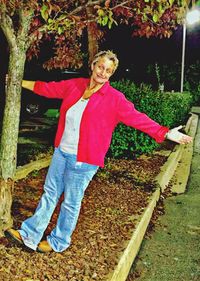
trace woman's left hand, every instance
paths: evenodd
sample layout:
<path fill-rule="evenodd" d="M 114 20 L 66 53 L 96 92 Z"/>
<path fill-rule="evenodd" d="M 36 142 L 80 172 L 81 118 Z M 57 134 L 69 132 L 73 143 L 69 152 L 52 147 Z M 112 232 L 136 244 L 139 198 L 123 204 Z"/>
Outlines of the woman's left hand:
<path fill-rule="evenodd" d="M 176 127 L 172 129 L 167 133 L 166 138 L 177 143 L 182 144 L 187 144 L 192 142 L 193 138 L 187 135 L 180 132 L 178 131 L 184 126 L 178 126 L 180 127 Z"/>

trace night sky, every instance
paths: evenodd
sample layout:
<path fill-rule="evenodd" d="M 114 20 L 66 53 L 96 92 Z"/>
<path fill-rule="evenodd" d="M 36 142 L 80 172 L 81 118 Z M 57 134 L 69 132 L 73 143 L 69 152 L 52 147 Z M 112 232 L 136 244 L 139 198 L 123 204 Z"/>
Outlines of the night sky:
<path fill-rule="evenodd" d="M 145 38 L 133 37 L 132 34 L 131 28 L 124 26 L 118 26 L 107 32 L 104 40 L 101 44 L 101 49 L 110 49 L 117 53 L 120 61 L 120 66 L 123 70 L 132 67 L 136 67 L 139 71 L 139 68 L 143 68 L 150 63 L 155 64 L 156 61 L 159 64 L 166 64 L 176 62 L 181 63 L 182 51 L 182 26 L 178 27 L 170 39 L 166 38 L 165 39 L 155 38 Z M 200 62 L 200 25 L 195 28 L 187 29 L 186 43 L 185 60 L 185 64 L 195 63 L 198 59 Z M 0 72 L 4 72 L 7 66 L 7 57 L 6 42 L 0 31 L 1 53 L 1 57 Z"/>
<path fill-rule="evenodd" d="M 158 38 L 144 38 L 134 37 L 130 34 L 132 34 L 131 29 L 126 27 L 118 27 L 111 30 L 113 31 L 106 33 L 106 41 L 102 45 L 106 48 L 114 50 L 118 55 L 122 62 L 128 65 L 128 64 L 132 63 L 138 65 L 138 63 L 151 63 L 155 62 L 166 63 L 178 61 L 181 61 L 182 53 L 182 28 L 180 25 L 170 38 L 166 38 L 162 39 Z M 187 29 L 186 46 L 186 51 L 185 56 L 188 63 L 194 62 L 200 58 L 200 26 L 191 29 Z"/>

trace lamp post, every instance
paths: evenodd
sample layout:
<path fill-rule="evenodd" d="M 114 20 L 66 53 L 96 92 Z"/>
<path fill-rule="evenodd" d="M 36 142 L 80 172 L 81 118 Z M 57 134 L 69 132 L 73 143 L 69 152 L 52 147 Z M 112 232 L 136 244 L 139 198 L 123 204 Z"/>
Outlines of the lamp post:
<path fill-rule="evenodd" d="M 181 94 L 183 91 L 184 81 L 184 77 L 185 59 L 185 52 L 186 40 L 187 26 L 191 26 L 195 24 L 200 21 L 200 11 L 196 9 L 192 9 L 191 11 L 187 12 L 186 16 L 183 23 L 183 33 L 182 50 L 182 54 L 181 71 L 181 85 L 180 90 Z"/>

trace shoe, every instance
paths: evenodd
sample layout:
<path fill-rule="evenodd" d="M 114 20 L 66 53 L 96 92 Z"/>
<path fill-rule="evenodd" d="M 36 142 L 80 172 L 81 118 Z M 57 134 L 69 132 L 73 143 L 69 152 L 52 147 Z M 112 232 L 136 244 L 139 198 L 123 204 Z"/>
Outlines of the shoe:
<path fill-rule="evenodd" d="M 20 244 L 22 245 L 24 244 L 20 234 L 18 230 L 13 229 L 9 229 L 5 231 L 5 233 L 6 237 L 10 238 L 15 241 L 16 241 Z"/>
<path fill-rule="evenodd" d="M 46 240 L 45 240 L 41 242 L 40 242 L 37 248 L 37 251 L 41 253 L 45 253 L 53 251 L 53 249 L 52 248 Z"/>
<path fill-rule="evenodd" d="M 24 243 L 20 234 L 18 230 L 10 229 L 9 229 L 5 231 L 5 236 L 9 239 L 11 238 L 14 242 L 18 242 L 18 244 L 20 244 L 27 252 L 31 253 L 35 250 L 33 250 L 24 244 Z"/>

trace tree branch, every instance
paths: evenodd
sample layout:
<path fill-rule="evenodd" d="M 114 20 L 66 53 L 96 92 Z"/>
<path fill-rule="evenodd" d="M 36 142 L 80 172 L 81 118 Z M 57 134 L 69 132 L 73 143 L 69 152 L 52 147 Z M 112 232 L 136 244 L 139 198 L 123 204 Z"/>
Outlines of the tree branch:
<path fill-rule="evenodd" d="M 122 7 L 130 2 L 132 2 L 132 0 L 128 0 L 126 1 L 121 3 L 116 5 L 117 6 L 112 7 L 111 10 L 115 9 L 119 7 Z M 128 8 L 127 6 L 126 8 Z"/>
<path fill-rule="evenodd" d="M 82 11 L 82 10 L 86 10 L 87 7 L 92 6 L 98 5 L 105 2 L 104 0 L 99 0 L 95 1 L 88 1 L 88 3 L 84 6 L 77 7 L 77 8 L 67 15 L 70 15 L 68 16 L 74 15 Z"/>
<path fill-rule="evenodd" d="M 4 10 L 2 11 L 1 9 L 0 18 L 0 26 L 7 40 L 9 46 L 12 48 L 16 45 L 16 37 L 14 32 L 14 28 L 12 20 L 5 12 Z M 2 6 L 1 4 L 1 6 L 0 9 Z"/>
<path fill-rule="evenodd" d="M 34 13 L 35 12 L 31 9 L 21 8 L 19 11 L 19 26 L 20 26 L 17 37 L 19 41 L 22 41 L 26 43 L 26 47 L 29 47 L 29 39 L 28 35 L 30 28 L 31 21 L 33 17 Z"/>
<path fill-rule="evenodd" d="M 85 6 L 81 6 L 76 8 L 71 12 L 67 14 L 66 13 L 66 18 L 74 15 L 82 11 L 82 10 L 86 10 L 87 7 L 97 5 L 102 3 L 106 1 L 102 0 L 97 0 L 95 1 L 88 1 L 88 2 Z M 37 30 L 40 34 L 41 32 L 43 33 L 47 31 L 48 30 L 48 26 L 49 25 L 45 24 L 41 26 L 32 32 L 33 33 L 29 35 L 29 40 L 30 44 L 34 42 L 37 39 L 35 33 Z M 59 13 L 61 11 L 60 9 Z M 63 8 L 62 9 L 63 11 Z M 54 18 L 55 20 L 55 17 Z"/>

